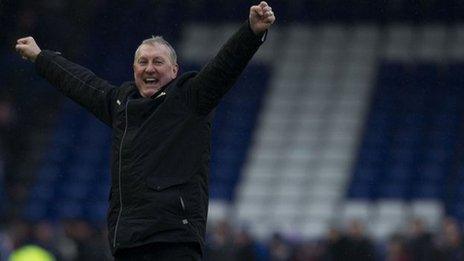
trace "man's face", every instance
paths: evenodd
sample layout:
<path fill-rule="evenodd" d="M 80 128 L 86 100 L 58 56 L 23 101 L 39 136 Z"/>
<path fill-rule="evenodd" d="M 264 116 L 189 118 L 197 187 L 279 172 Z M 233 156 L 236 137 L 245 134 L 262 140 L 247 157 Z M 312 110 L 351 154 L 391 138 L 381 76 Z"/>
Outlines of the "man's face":
<path fill-rule="evenodd" d="M 169 49 L 164 45 L 156 43 L 154 46 L 145 44 L 141 45 L 139 50 L 139 54 L 135 61 L 133 66 L 135 83 L 142 97 L 150 97 L 156 93 L 161 88 L 172 80 L 176 78 L 178 70 L 178 65 L 172 62 L 169 55 Z"/>

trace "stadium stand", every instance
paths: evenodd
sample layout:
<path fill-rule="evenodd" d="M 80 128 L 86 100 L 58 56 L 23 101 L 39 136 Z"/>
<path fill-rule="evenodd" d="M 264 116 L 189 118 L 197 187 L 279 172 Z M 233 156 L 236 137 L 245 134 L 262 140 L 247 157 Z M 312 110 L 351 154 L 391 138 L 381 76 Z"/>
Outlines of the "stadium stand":
<path fill-rule="evenodd" d="M 110 130 L 100 122 L 93 118 L 74 103 L 69 100 L 63 104 L 63 108 L 57 123 L 47 152 L 43 154 L 42 164 L 37 175 L 37 181 L 31 192 L 31 197 L 25 211 L 25 215 L 28 219 L 35 220 L 47 219 L 56 220 L 63 218 L 82 218 L 86 217 L 89 221 L 102 222 L 106 216 L 107 201 L 109 186 L 109 172 L 108 168 L 110 141 Z M 59 205 L 53 202 L 60 202 Z"/>
<path fill-rule="evenodd" d="M 409 257 L 422 254 L 441 260 L 459 260 L 463 253 L 461 227 L 464 220 L 463 105 L 461 101 L 464 95 L 464 5 L 458 1 L 409 1 L 300 0 L 296 1 L 270 1 L 278 17 L 277 24 L 243 76 L 216 111 L 211 165 L 208 252 L 212 258 L 238 252 L 249 246 L 259 261 L 279 257 L 283 260 L 336 260 L 334 250 L 339 238 L 364 238 L 366 249 L 376 249 L 370 260 L 394 260 L 395 249 Z M 32 230 L 45 220 L 65 231 L 53 234 L 63 243 L 65 238 L 81 243 L 78 236 L 84 219 L 98 231 L 90 243 L 104 240 L 104 218 L 106 214 L 109 179 L 108 173 L 110 130 L 69 100 L 63 100 L 44 82 L 37 79 L 32 66 L 27 65 L 11 52 L 10 42 L 26 33 L 34 34 L 45 47 L 63 51 L 66 57 L 89 66 L 99 75 L 117 84 L 131 78 L 130 67 L 135 46 L 154 32 L 163 35 L 177 47 L 182 71 L 197 69 L 216 53 L 219 47 L 244 19 L 249 4 L 235 1 L 139 1 L 44 1 L 29 7 L 20 1 L 0 5 L 0 23 L 11 30 L 0 30 L 0 38 L 9 40 L 0 43 L 0 93 L 11 93 L 18 115 L 17 143 L 22 144 L 17 151 L 16 171 L 5 172 L 4 183 L 0 176 L 0 208 L 9 219 L 0 225 L 0 261 L 5 260 L 14 240 L 25 242 L 34 236 L 21 238 L 21 231 Z M 145 12 L 147 3 L 154 12 Z M 85 16 L 73 11 L 84 10 Z M 238 257 L 232 260 L 254 260 Z"/>
<path fill-rule="evenodd" d="M 267 237 L 274 230 L 289 233 L 303 232 L 304 236 L 314 238 L 324 234 L 330 222 L 337 203 L 343 196 L 343 189 L 353 152 L 355 148 L 357 135 L 366 101 L 365 97 L 370 84 L 376 48 L 376 31 L 369 27 L 355 28 L 352 35 L 342 26 L 329 25 L 317 27 L 291 27 L 286 40 L 282 42 L 279 63 L 275 64 L 275 72 L 271 87 L 271 92 L 260 120 L 260 126 L 255 135 L 255 145 L 250 152 L 250 158 L 240 190 L 240 197 L 237 203 L 237 216 L 252 222 L 252 228 Z M 253 216 L 257 205 L 263 206 L 263 211 L 257 216 Z M 268 204 L 276 207 L 267 208 Z"/>

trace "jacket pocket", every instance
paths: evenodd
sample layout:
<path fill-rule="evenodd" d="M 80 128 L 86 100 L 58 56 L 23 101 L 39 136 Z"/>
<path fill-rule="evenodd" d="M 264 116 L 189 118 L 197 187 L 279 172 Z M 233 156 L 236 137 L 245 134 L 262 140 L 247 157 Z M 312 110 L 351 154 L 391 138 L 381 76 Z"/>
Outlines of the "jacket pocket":
<path fill-rule="evenodd" d="M 187 208 L 187 201 L 183 195 L 182 191 L 188 182 L 188 178 L 168 177 L 158 177 L 156 176 L 147 178 L 147 184 L 150 189 L 155 193 L 151 195 L 153 195 L 156 199 L 158 209 L 159 208 L 181 217 L 185 217 Z"/>
<path fill-rule="evenodd" d="M 147 180 L 147 185 L 151 188 L 157 191 L 162 191 L 167 189 L 171 187 L 178 186 L 182 185 L 188 182 L 188 178 L 180 177 L 168 177 L 170 176 L 163 177 L 155 176 L 153 177 L 148 177 Z"/>

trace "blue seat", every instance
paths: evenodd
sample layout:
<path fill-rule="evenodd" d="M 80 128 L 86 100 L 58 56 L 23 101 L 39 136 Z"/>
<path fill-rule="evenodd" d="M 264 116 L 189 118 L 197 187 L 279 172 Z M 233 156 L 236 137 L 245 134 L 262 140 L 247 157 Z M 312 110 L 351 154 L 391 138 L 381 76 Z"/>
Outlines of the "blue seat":
<path fill-rule="evenodd" d="M 400 181 L 386 181 L 380 185 L 380 187 L 376 192 L 376 198 L 387 199 L 397 199 L 401 200 L 406 198 L 408 193 L 408 184 L 404 182 Z"/>
<path fill-rule="evenodd" d="M 459 203 L 455 203 L 450 206 L 449 207 L 447 210 L 447 214 L 456 218 L 460 220 L 464 220 L 464 202 L 457 202 Z"/>
<path fill-rule="evenodd" d="M 55 184 L 56 183 L 45 180 L 39 180 L 31 190 L 29 194 L 29 201 L 42 201 L 51 202 L 54 197 L 55 193 Z"/>
<path fill-rule="evenodd" d="M 416 174 L 418 179 L 422 181 L 431 182 L 438 182 L 443 181 L 447 174 L 447 171 L 446 166 L 439 164 L 428 163 L 424 165 L 419 169 L 418 169 Z"/>
<path fill-rule="evenodd" d="M 413 183 L 411 194 L 411 198 L 416 199 L 443 199 L 443 192 L 441 186 L 437 186 L 437 184 L 433 182 L 419 182 L 421 181 Z"/>
<path fill-rule="evenodd" d="M 396 165 L 394 165 L 386 170 L 385 173 L 385 179 L 390 181 L 397 182 L 406 183 L 413 177 L 414 173 L 414 171 L 411 166 L 400 164 Z"/>
<path fill-rule="evenodd" d="M 33 200 L 26 204 L 26 205 L 22 212 L 22 215 L 26 220 L 34 222 L 48 218 L 48 206 L 49 202 L 45 201 L 37 200 Z"/>
<path fill-rule="evenodd" d="M 457 173 L 453 173 L 455 162 L 455 150 L 458 143 L 462 115 L 464 108 L 462 101 L 464 97 L 464 65 L 460 64 L 450 65 L 448 71 L 433 63 L 408 64 L 400 62 L 382 62 L 379 68 L 375 90 L 373 94 L 371 107 L 358 153 L 358 158 L 353 170 L 352 179 L 348 193 L 348 197 L 365 197 L 373 199 L 392 198 L 407 200 L 419 198 L 445 199 L 444 192 L 448 190 L 447 196 L 455 190 L 454 186 L 444 181 L 452 180 Z M 376 177 L 372 181 L 369 177 Z"/>
<path fill-rule="evenodd" d="M 108 202 L 106 201 L 96 201 L 94 202 L 86 203 L 83 210 L 84 218 L 92 223 L 92 224 L 101 225 L 105 222 L 108 209 Z"/>
<path fill-rule="evenodd" d="M 61 171 L 58 165 L 59 164 L 57 164 L 53 162 L 47 162 L 40 168 L 37 174 L 38 179 L 41 181 L 49 181 L 51 182 L 56 180 Z"/>
<path fill-rule="evenodd" d="M 211 198 L 226 200 L 229 200 L 230 195 L 229 195 L 227 190 L 227 186 L 223 185 L 224 184 L 217 182 L 219 183 L 211 183 L 210 186 L 210 190 L 209 194 Z"/>
<path fill-rule="evenodd" d="M 371 193 L 371 185 L 368 183 L 359 182 L 355 183 L 352 183 L 349 188 L 347 197 L 354 199 L 362 199 L 366 200 L 373 199 L 374 197 L 373 193 Z"/>
<path fill-rule="evenodd" d="M 110 188 L 109 181 L 108 184 L 101 184 L 99 183 L 89 184 L 90 189 L 86 192 L 88 193 L 86 197 L 87 200 L 94 201 L 107 201 L 109 197 L 109 192 Z"/>
<path fill-rule="evenodd" d="M 84 216 L 84 210 L 83 206 L 79 201 L 75 200 L 59 200 L 57 206 L 53 207 L 52 215 L 56 217 L 56 218 L 65 219 L 82 219 Z"/>
<path fill-rule="evenodd" d="M 260 106 L 264 91 L 266 87 L 269 73 L 266 67 L 259 65 L 250 65 L 246 70 L 235 86 L 224 98 L 217 108 L 213 124 L 212 141 L 211 173 L 210 177 L 211 183 L 210 187 L 212 198 L 219 197 L 223 199 L 231 200 L 235 189 L 252 135 L 251 136 Z M 214 186 L 220 186 L 219 190 Z"/>
<path fill-rule="evenodd" d="M 61 199 L 72 200 L 79 200 L 83 199 L 87 196 L 89 187 L 89 185 L 87 182 L 65 181 L 65 182 L 60 184 L 57 190 L 56 198 L 57 200 Z"/>

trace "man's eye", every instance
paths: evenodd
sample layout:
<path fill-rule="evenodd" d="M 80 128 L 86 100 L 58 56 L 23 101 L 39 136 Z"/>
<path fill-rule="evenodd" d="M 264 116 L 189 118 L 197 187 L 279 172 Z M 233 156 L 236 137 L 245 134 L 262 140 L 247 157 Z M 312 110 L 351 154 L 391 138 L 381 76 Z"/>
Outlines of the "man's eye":
<path fill-rule="evenodd" d="M 148 62 L 145 61 L 139 61 L 139 64 L 144 65 Z"/>
<path fill-rule="evenodd" d="M 161 61 L 155 61 L 155 64 L 160 65 L 164 63 Z"/>

